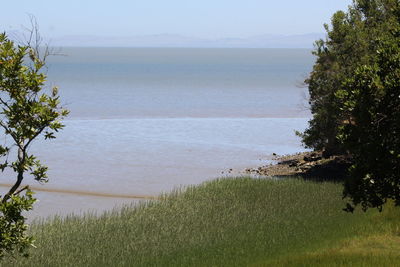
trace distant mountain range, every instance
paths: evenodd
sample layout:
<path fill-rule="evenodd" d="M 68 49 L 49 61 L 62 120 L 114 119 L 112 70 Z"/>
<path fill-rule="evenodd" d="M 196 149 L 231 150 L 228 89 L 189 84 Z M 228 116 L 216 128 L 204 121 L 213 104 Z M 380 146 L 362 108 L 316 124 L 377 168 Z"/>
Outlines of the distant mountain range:
<path fill-rule="evenodd" d="M 232 38 L 210 39 L 191 37 L 173 34 L 164 34 L 150 35 L 132 36 L 110 37 L 102 36 L 72 35 L 51 39 L 50 46 L 73 46 L 86 47 L 90 46 L 103 47 L 180 47 L 223 48 L 312 48 L 315 41 L 326 36 L 322 33 L 309 33 L 311 34 L 293 35 L 277 35 L 269 34 L 244 38 Z"/>

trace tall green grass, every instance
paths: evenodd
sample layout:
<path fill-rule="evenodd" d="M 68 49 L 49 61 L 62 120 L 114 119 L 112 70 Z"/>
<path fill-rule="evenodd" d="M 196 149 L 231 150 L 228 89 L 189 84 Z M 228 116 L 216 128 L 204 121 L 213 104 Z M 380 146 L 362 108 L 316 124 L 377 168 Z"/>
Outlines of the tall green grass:
<path fill-rule="evenodd" d="M 31 230 L 36 237 L 36 249 L 32 249 L 30 258 L 5 259 L 2 265 L 19 266 L 212 266 L 281 265 L 304 265 L 324 263 L 324 259 L 335 257 L 339 266 L 343 256 L 329 251 L 337 246 L 342 248 L 347 240 L 369 238 L 372 234 L 391 233 L 397 229 L 399 212 L 380 215 L 373 211 L 366 213 L 358 212 L 351 214 L 343 212 L 344 203 L 341 199 L 341 185 L 332 183 L 318 183 L 292 179 L 277 180 L 238 178 L 217 180 L 163 195 L 158 201 L 152 201 L 106 213 L 99 217 L 88 215 L 80 217 L 55 218 L 49 221 L 34 224 Z"/>

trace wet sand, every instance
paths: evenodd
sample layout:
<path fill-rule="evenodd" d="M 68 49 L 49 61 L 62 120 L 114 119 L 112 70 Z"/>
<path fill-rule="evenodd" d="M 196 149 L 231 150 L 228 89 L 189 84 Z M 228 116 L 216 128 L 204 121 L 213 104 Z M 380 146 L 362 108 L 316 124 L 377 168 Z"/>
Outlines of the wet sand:
<path fill-rule="evenodd" d="M 134 199 L 157 199 L 157 197 L 155 196 L 140 195 L 118 194 L 114 194 L 99 192 L 84 191 L 74 190 L 61 189 L 47 188 L 43 186 L 34 186 L 28 185 L 31 190 L 40 192 L 57 193 L 70 194 L 84 196 L 102 197 L 107 198 L 113 198 Z M 6 184 L 0 183 L 0 187 L 10 188 L 13 185 L 9 184 Z M 24 187 L 24 185 L 23 184 L 20 188 Z"/>

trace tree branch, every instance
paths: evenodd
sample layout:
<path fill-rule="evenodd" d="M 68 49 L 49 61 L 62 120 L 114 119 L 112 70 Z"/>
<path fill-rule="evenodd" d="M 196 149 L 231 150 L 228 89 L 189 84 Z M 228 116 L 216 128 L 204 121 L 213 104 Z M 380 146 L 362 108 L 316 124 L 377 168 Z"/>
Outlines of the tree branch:
<path fill-rule="evenodd" d="M 19 145 L 19 143 L 20 143 L 16 136 L 14 135 L 6 125 L 4 125 L 3 121 L 0 121 L 0 126 L 7 132 L 5 133 L 9 133 L 13 139 L 15 143 L 20 149 L 22 149 L 24 148 Z"/>
<path fill-rule="evenodd" d="M 3 203 L 7 202 L 8 199 L 14 194 L 21 184 L 23 180 L 23 171 L 19 170 L 18 173 L 17 179 L 16 183 L 12 186 L 5 196 L 3 197 L 2 202 Z"/>
<path fill-rule="evenodd" d="M 14 195 L 17 195 L 24 191 L 29 189 L 29 186 L 27 185 L 25 186 L 21 189 L 14 193 Z"/>
<path fill-rule="evenodd" d="M 26 150 L 30 144 L 36 137 L 40 135 L 47 126 L 44 126 L 40 128 L 28 141 L 23 147 L 24 150 Z"/>

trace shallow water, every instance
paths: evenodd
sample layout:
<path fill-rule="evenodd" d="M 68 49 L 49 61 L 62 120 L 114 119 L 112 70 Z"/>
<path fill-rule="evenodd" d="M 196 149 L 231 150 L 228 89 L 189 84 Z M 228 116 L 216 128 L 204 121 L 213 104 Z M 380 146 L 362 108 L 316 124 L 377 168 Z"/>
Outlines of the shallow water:
<path fill-rule="evenodd" d="M 115 204 L 130 203 L 132 198 L 117 198 L 89 195 L 85 193 L 139 196 L 154 196 L 182 185 L 197 184 L 209 179 L 227 175 L 229 168 L 235 174 L 247 168 L 267 163 L 273 153 L 282 154 L 292 153 L 304 150 L 293 131 L 305 129 L 309 115 L 306 107 L 306 90 L 297 86 L 311 68 L 313 58 L 308 50 L 256 49 L 150 49 L 98 48 L 94 49 L 71 48 L 63 50 L 69 57 L 56 57 L 51 59 L 48 72 L 51 84 L 59 84 L 62 100 L 72 112 L 65 122 L 66 126 L 55 141 L 38 141 L 32 145 L 31 152 L 36 153 L 49 167 L 50 182 L 41 186 L 47 189 L 63 190 L 72 192 L 39 192 L 40 201 L 31 216 L 44 216 L 89 210 L 100 211 L 112 208 Z M 8 172 L 2 174 L 2 183 L 11 183 L 13 175 Z M 39 187 L 36 182 L 28 182 Z"/>

